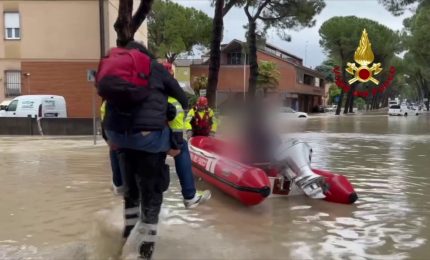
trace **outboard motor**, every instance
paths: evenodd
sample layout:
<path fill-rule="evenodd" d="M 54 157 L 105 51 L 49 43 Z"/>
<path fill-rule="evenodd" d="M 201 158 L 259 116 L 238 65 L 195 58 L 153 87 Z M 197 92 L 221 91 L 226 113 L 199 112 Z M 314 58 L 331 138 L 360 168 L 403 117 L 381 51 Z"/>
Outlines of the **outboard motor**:
<path fill-rule="evenodd" d="M 293 138 L 282 143 L 278 148 L 274 156 L 276 165 L 280 166 L 282 174 L 295 183 L 308 196 L 315 199 L 324 199 L 325 197 L 324 192 L 325 182 L 323 177 L 314 173 L 310 167 L 312 151 L 312 148 L 306 143 Z"/>

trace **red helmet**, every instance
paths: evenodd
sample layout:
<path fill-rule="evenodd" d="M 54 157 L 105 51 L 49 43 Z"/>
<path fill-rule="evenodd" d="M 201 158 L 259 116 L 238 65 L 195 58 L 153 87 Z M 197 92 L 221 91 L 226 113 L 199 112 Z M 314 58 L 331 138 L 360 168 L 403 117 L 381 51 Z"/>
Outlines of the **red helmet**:
<path fill-rule="evenodd" d="M 199 97 L 197 101 L 197 107 L 202 108 L 206 108 L 208 105 L 208 101 L 206 97 Z"/>
<path fill-rule="evenodd" d="M 166 70 L 171 74 L 173 75 L 173 71 L 172 64 L 168 62 L 163 62 L 163 65 Z"/>

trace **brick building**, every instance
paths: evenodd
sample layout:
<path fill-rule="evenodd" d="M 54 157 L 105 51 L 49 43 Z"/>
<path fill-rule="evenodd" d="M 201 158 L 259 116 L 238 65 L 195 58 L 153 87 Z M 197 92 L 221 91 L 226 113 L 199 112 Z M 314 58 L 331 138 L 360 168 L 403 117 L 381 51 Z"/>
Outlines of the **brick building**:
<path fill-rule="evenodd" d="M 175 73 L 174 74 L 177 81 L 182 85 L 192 86 L 191 85 L 191 79 L 190 66 L 193 65 L 198 64 L 202 64 L 204 60 L 198 59 L 176 59 L 174 62 Z"/>
<path fill-rule="evenodd" d="M 265 46 L 258 47 L 257 58 L 261 61 L 270 61 L 276 63 L 280 74 L 278 91 L 283 97 L 284 101 L 284 105 L 289 106 L 299 111 L 310 112 L 314 106 L 322 104 L 322 98 L 324 94 L 324 76 L 318 72 L 304 66 L 302 59 L 274 46 L 270 44 L 265 44 Z M 238 40 L 234 40 L 227 44 L 222 45 L 221 54 L 221 63 L 217 93 L 218 97 L 222 97 L 234 95 L 242 95 L 248 89 L 249 69 L 247 56 L 243 50 L 244 43 Z M 190 69 L 191 78 L 208 74 L 208 62 L 201 64 L 191 64 Z"/>
<path fill-rule="evenodd" d="M 4 87 L 0 87 L 0 101 L 20 95 L 35 94 L 51 94 L 65 96 L 69 117 L 92 117 L 92 97 L 94 88 L 93 83 L 87 80 L 87 71 L 97 68 L 100 55 L 101 42 L 100 35 L 99 0 L 90 0 L 84 1 L 76 0 L 46 1 L 36 0 L 1 0 L 0 5 L 0 29 L 3 33 L 3 37 L 0 37 L 0 83 Z M 104 26 L 104 36 L 103 43 L 106 50 L 116 45 L 116 34 L 113 27 L 118 11 L 119 0 L 103 0 Z M 147 38 L 146 24 L 143 24 L 135 36 L 136 40 L 146 42 Z M 134 6 L 137 7 L 140 1 L 136 0 Z"/>

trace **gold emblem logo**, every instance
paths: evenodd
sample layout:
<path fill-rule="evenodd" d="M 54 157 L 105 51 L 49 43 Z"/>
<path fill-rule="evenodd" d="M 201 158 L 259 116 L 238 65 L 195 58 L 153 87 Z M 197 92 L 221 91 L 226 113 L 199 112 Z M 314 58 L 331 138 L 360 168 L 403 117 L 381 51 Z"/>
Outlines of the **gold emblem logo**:
<path fill-rule="evenodd" d="M 368 36 L 366 29 L 364 29 L 360 40 L 359 45 L 356 50 L 354 56 L 354 61 L 361 66 L 357 67 L 355 63 L 347 63 L 346 71 L 350 74 L 355 76 L 347 82 L 351 84 L 357 81 L 366 82 L 370 81 L 377 85 L 379 84 L 379 81 L 372 76 L 379 74 L 382 70 L 381 63 L 373 63 L 372 67 L 367 66 L 371 64 L 374 60 L 374 56 Z"/>

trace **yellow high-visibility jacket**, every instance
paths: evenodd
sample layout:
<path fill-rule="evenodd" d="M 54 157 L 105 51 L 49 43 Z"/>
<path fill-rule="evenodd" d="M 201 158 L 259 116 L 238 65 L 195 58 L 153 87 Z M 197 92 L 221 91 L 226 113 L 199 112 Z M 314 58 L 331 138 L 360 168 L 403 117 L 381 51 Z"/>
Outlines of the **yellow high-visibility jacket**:
<path fill-rule="evenodd" d="M 103 121 L 106 113 L 106 101 L 103 101 L 100 108 L 100 117 L 101 121 Z"/>
<path fill-rule="evenodd" d="M 182 133 L 184 129 L 184 121 L 185 113 L 181 105 L 176 99 L 172 97 L 168 97 L 168 102 L 176 108 L 176 115 L 174 119 L 168 122 L 169 126 L 172 130 L 172 132 L 180 132 Z"/>
<path fill-rule="evenodd" d="M 188 132 L 188 130 L 192 130 L 192 125 L 191 123 L 194 117 L 195 117 L 196 110 L 197 109 L 193 108 L 188 112 L 186 119 L 185 120 L 185 128 Z M 208 108 L 209 118 L 211 124 L 211 128 L 210 131 L 212 132 L 216 132 L 218 127 L 218 123 L 214 113 L 212 109 L 210 108 Z M 201 118 L 203 118 L 206 112 L 204 111 L 200 111 L 202 112 L 198 112 Z"/>
<path fill-rule="evenodd" d="M 168 102 L 169 104 L 174 106 L 176 110 L 176 114 L 173 120 L 169 121 L 168 123 L 171 130 L 172 131 L 171 136 L 171 148 L 174 149 L 181 149 L 184 144 L 183 132 L 184 128 L 184 120 L 185 114 L 184 110 L 182 106 L 176 99 L 172 97 L 168 97 Z"/>

